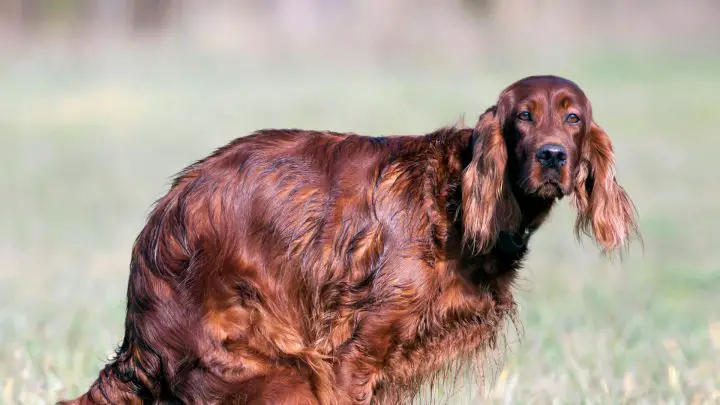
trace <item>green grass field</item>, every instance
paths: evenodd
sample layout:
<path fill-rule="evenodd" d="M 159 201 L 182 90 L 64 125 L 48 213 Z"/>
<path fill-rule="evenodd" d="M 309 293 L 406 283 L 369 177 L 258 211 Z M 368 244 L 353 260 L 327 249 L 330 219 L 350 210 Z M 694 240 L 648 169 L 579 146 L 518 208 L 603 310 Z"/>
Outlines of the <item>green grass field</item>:
<path fill-rule="evenodd" d="M 79 393 L 87 387 L 122 336 L 124 297 L 131 244 L 154 200 L 165 192 L 173 173 L 233 138 L 263 127 L 297 127 L 356 131 L 369 134 L 419 134 L 456 121 L 462 113 L 469 124 L 495 100 L 502 87 L 527 74 L 556 73 L 577 81 L 592 100 L 596 120 L 613 138 L 618 159 L 618 177 L 638 206 L 645 246 L 635 245 L 624 262 L 604 260 L 589 239 L 577 244 L 572 232 L 573 214 L 565 201 L 531 243 L 532 251 L 518 291 L 523 329 L 521 340 L 510 334 L 507 357 L 487 386 L 486 403 L 511 404 L 703 404 L 720 403 L 720 256 L 717 236 L 720 214 L 720 186 L 717 180 L 720 59 L 608 57 L 567 65 L 539 61 L 512 68 L 496 66 L 448 72 L 426 68 L 371 70 L 240 67 L 199 58 L 147 56 L 87 63 L 40 59 L 0 64 L 0 403 L 40 404 Z M 451 404 L 480 403 L 469 389 L 460 389 Z"/>

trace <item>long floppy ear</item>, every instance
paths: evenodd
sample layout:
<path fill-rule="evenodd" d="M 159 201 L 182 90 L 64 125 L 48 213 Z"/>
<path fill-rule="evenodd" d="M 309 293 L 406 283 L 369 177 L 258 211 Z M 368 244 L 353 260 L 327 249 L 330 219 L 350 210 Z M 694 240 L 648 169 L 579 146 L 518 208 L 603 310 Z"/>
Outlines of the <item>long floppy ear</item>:
<path fill-rule="evenodd" d="M 519 210 L 506 179 L 506 170 L 508 158 L 507 147 L 502 132 L 502 126 L 501 113 L 495 105 L 481 115 L 473 133 L 473 156 L 470 163 L 463 173 L 462 184 L 464 239 L 465 244 L 470 244 L 477 254 L 488 251 L 494 245 L 499 231 L 513 228 L 514 221 L 519 214 Z"/>
<path fill-rule="evenodd" d="M 632 236 L 640 236 L 636 218 L 636 210 L 631 200 L 623 188 L 615 181 L 614 154 L 610 138 L 596 123 L 592 122 L 590 129 L 584 138 L 580 150 L 581 155 L 575 185 L 573 201 L 578 212 L 575 228 L 578 239 L 583 233 L 589 236 L 593 236 L 605 253 L 621 248 L 627 248 Z"/>

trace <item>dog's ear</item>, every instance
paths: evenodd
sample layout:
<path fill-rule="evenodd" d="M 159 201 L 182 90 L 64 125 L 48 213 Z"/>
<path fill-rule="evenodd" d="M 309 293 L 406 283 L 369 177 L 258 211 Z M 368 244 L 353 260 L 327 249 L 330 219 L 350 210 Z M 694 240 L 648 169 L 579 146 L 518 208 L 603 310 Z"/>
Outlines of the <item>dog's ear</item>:
<path fill-rule="evenodd" d="M 615 176 L 615 163 L 613 148 L 609 137 L 593 120 L 581 142 L 579 167 L 575 179 L 573 200 L 578 213 L 575 228 L 578 239 L 582 233 L 593 236 L 605 253 L 621 248 L 627 248 L 632 236 L 640 237 L 635 208 L 627 193 L 617 182 Z"/>
<path fill-rule="evenodd" d="M 463 201 L 462 208 L 464 231 L 464 243 L 472 247 L 476 253 L 483 253 L 490 249 L 496 241 L 499 231 L 509 227 L 518 211 L 517 205 L 506 180 L 506 170 L 508 158 L 508 151 L 502 131 L 503 121 L 503 113 L 497 106 L 493 106 L 480 116 L 479 120 L 474 130 L 473 139 L 472 160 L 463 173 L 462 182 L 462 195 Z"/>

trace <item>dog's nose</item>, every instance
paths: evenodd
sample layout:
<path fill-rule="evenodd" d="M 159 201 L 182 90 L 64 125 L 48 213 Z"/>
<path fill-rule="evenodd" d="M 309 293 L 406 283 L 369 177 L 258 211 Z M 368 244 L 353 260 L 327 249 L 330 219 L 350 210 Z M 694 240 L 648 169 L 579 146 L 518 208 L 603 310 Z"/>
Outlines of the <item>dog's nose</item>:
<path fill-rule="evenodd" d="M 539 163 L 540 163 L 547 168 L 558 168 L 563 166 L 567 161 L 567 153 L 563 146 L 556 144 L 549 144 L 541 146 L 537 151 L 536 156 Z"/>

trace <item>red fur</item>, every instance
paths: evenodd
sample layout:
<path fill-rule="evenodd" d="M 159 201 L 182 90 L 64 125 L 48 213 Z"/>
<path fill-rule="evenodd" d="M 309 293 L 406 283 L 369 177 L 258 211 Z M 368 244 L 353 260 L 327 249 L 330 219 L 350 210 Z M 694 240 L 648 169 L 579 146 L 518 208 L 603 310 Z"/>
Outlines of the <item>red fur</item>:
<path fill-rule="evenodd" d="M 575 181 L 575 205 L 578 211 L 578 217 L 576 223 L 576 234 L 585 233 L 594 235 L 603 250 L 607 252 L 627 246 L 631 236 L 639 234 L 635 218 L 635 209 L 629 197 L 623 188 L 616 182 L 614 164 L 614 154 L 611 142 L 608 136 L 598 125 L 593 122 L 589 131 L 584 140 L 579 171 Z"/>
<path fill-rule="evenodd" d="M 515 312 L 512 286 L 527 251 L 525 230 L 534 230 L 543 222 L 557 198 L 538 186 L 546 174 L 526 157 L 545 139 L 559 139 L 561 129 L 548 118 L 534 128 L 513 123 L 516 111 L 529 96 L 538 103 L 555 90 L 571 91 L 580 110 L 587 101 L 570 82 L 548 77 L 526 79 L 504 90 L 496 106 L 482 115 L 475 129 L 445 128 L 425 135 L 372 138 L 354 134 L 298 130 L 264 130 L 236 140 L 184 170 L 154 208 L 133 247 L 124 338 L 115 359 L 106 365 L 87 393 L 70 403 L 305 404 L 392 404 L 408 402 L 424 384 L 446 375 L 496 349 L 505 325 Z M 591 227 L 602 246 L 616 247 L 633 227 L 627 197 L 611 178 L 612 156 L 607 136 L 594 126 L 572 138 L 579 143 L 566 146 L 577 153 L 557 179 L 572 192 L 570 176 L 576 176 L 579 228 Z M 509 248 L 500 235 L 520 232 L 522 243 Z"/>

